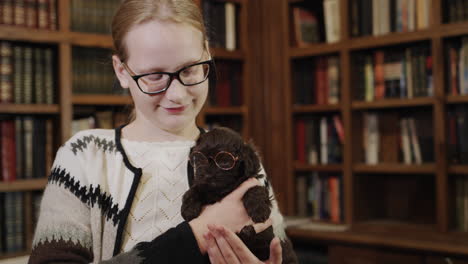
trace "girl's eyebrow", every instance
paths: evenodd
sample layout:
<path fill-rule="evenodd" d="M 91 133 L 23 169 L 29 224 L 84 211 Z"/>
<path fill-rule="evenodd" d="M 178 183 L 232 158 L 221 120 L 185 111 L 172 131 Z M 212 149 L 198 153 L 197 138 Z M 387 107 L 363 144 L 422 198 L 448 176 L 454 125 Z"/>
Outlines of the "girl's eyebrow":
<path fill-rule="evenodd" d="M 192 59 L 187 62 L 182 64 L 175 68 L 175 72 L 176 71 L 192 64 L 194 64 L 202 61 L 204 53 L 199 57 L 201 58 L 197 59 Z M 143 70 L 141 74 L 151 73 L 158 72 L 169 72 L 166 70 L 163 69 L 165 68 L 157 67 L 152 67 L 147 70 Z"/>

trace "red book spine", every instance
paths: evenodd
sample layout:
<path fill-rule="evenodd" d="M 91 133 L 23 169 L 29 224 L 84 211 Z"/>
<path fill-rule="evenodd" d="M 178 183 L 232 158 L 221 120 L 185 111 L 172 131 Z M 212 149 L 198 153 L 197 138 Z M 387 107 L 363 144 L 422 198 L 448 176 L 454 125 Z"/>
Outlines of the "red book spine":
<path fill-rule="evenodd" d="M 306 135 L 305 120 L 301 119 L 300 119 L 296 121 L 296 152 L 297 160 L 301 163 L 306 163 Z"/>
<path fill-rule="evenodd" d="M 15 134 L 15 125 L 13 120 L 7 120 L 1 122 L 1 150 L 2 156 L 1 160 L 2 166 L 2 181 L 14 181 L 16 178 L 16 157 Z"/>
<path fill-rule="evenodd" d="M 375 56 L 375 67 L 374 71 L 375 89 L 375 98 L 378 99 L 383 99 L 385 96 L 385 80 L 383 67 L 384 65 L 384 52 L 382 51 L 377 51 L 374 56 Z"/>

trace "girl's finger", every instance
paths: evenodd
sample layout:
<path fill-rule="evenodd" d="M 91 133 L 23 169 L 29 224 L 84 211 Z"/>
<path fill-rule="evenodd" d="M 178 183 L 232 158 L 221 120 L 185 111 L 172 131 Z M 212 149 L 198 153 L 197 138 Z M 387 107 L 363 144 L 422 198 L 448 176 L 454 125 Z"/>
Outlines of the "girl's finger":
<path fill-rule="evenodd" d="M 267 263 L 272 264 L 281 264 L 282 260 L 282 250 L 279 238 L 277 237 L 276 237 L 271 241 L 270 246 L 270 257 Z"/>
<path fill-rule="evenodd" d="M 231 247 L 231 246 L 227 241 L 221 232 L 219 226 L 213 225 L 208 225 L 208 227 L 212 235 L 213 235 L 217 245 L 218 245 L 219 250 L 220 250 L 225 262 L 231 264 L 239 264 L 241 263 L 238 258 L 236 254 Z"/>
<path fill-rule="evenodd" d="M 218 232 L 222 235 L 225 240 L 230 246 L 232 250 L 235 254 L 240 262 L 241 263 L 259 263 L 259 261 L 257 257 L 252 253 L 242 241 L 235 233 L 221 226 L 218 226 Z"/>
<path fill-rule="evenodd" d="M 206 243 L 207 253 L 212 264 L 226 264 L 223 257 L 221 252 L 218 247 L 211 233 L 208 233 L 204 235 L 204 236 Z"/>

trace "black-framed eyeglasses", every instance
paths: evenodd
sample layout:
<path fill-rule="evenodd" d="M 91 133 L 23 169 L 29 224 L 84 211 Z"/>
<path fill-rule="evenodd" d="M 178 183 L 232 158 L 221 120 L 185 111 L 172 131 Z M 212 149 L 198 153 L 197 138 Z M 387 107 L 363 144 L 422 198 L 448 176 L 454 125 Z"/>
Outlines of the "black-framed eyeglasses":
<path fill-rule="evenodd" d="M 214 69 L 214 64 L 212 59 L 206 61 L 195 63 L 184 67 L 175 72 L 156 72 L 138 75 L 135 75 L 131 69 L 122 61 L 122 65 L 136 83 L 139 89 L 146 94 L 158 94 L 166 91 L 170 86 L 173 80 L 176 79 L 185 86 L 193 86 L 201 83 L 207 80 L 211 70 Z"/>
<path fill-rule="evenodd" d="M 223 170 L 228 170 L 232 169 L 235 165 L 238 159 L 238 157 L 233 155 L 232 153 L 225 151 L 221 151 L 217 153 L 214 157 L 212 156 L 208 156 L 208 157 L 201 152 L 197 151 L 193 151 L 189 156 L 189 161 L 192 167 L 194 168 L 198 168 L 202 166 L 205 166 L 209 164 L 208 158 L 211 158 L 215 163 L 217 167 Z"/>

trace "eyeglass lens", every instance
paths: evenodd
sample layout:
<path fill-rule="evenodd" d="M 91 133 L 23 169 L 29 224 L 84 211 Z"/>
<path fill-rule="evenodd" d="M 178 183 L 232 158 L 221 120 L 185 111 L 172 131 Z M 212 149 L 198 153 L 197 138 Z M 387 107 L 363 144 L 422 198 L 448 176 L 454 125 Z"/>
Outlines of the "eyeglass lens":
<path fill-rule="evenodd" d="M 208 76 L 209 72 L 209 63 L 199 64 L 190 66 L 186 68 L 179 72 L 179 78 L 183 85 L 194 85 L 205 81 Z M 139 86 L 146 92 L 152 93 L 160 91 L 166 89 L 169 84 L 171 78 L 169 74 L 159 73 L 157 74 L 151 74 L 141 77 L 138 81 Z"/>
<path fill-rule="evenodd" d="M 219 152 L 213 159 L 218 167 L 225 170 L 228 170 L 234 167 L 236 161 L 235 159 L 230 153 L 226 152 Z M 200 152 L 193 152 L 190 156 L 189 163 L 195 168 L 206 165 L 208 164 L 208 160 L 206 156 Z"/>

